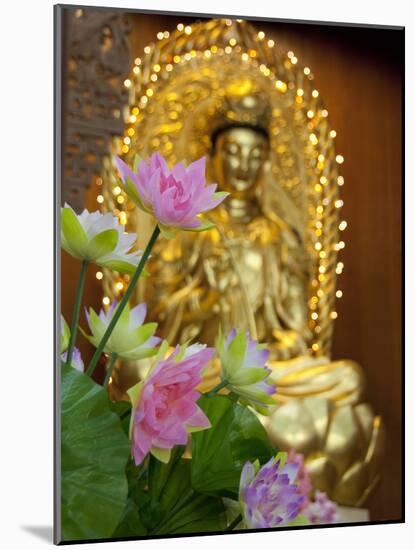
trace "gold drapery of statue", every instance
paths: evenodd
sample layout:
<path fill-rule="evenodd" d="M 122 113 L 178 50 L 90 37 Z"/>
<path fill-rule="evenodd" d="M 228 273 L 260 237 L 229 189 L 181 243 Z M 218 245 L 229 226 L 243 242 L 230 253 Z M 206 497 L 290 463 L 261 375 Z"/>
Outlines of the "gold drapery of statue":
<path fill-rule="evenodd" d="M 150 314 L 159 322 L 160 334 L 173 343 L 193 339 L 212 345 L 220 325 L 225 331 L 234 326 L 249 329 L 254 337 L 270 345 L 273 375 L 278 387 L 275 412 L 264 422 L 272 439 L 282 448 L 293 447 L 304 452 L 316 485 L 344 504 L 360 504 L 376 482 L 378 459 L 382 443 L 382 424 L 361 401 L 364 380 L 359 366 L 350 361 L 330 361 L 330 351 L 335 310 L 336 278 L 343 268 L 336 256 L 344 244 L 339 235 L 345 225 L 338 216 L 342 204 L 338 190 L 343 181 L 337 170 L 341 159 L 334 150 L 334 131 L 329 126 L 327 113 L 309 68 L 301 67 L 292 51 L 287 54 L 246 22 L 223 19 L 184 27 L 146 47 L 144 57 L 137 60 L 126 85 L 131 90 L 124 137 L 114 140 L 112 153 L 122 154 L 131 164 L 135 154 L 145 157 L 158 150 L 171 165 L 182 160 L 190 162 L 204 155 L 208 160 L 208 180 L 216 182 L 232 194 L 213 215 L 218 228 L 202 234 L 183 233 L 171 241 L 159 241 L 149 265 L 151 277 L 139 281 L 137 301 L 148 301 Z M 144 246 L 155 222 L 132 206 L 119 187 L 111 157 L 106 158 L 102 169 L 104 207 L 116 213 L 129 230 L 138 230 L 140 243 Z M 114 373 L 113 395 L 121 394 L 138 374 L 135 364 Z M 106 297 L 115 298 L 127 280 L 105 272 L 104 283 Z M 209 382 L 218 375 L 213 365 Z"/>

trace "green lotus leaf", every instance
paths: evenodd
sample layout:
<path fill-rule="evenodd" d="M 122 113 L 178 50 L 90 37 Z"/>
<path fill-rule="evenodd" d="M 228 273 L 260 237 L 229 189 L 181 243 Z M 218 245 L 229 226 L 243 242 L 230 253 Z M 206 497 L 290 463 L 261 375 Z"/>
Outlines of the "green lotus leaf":
<path fill-rule="evenodd" d="M 270 444 L 264 428 L 256 416 L 251 410 L 236 403 L 227 396 L 203 396 L 199 399 L 198 404 L 209 418 L 211 425 L 210 429 L 192 434 L 192 484 L 194 489 L 201 493 L 216 494 L 232 498 L 237 498 L 241 471 L 247 461 L 253 462 L 257 459 L 262 464 L 275 455 L 275 451 Z"/>
<path fill-rule="evenodd" d="M 130 453 L 130 444 L 121 424 L 119 416 L 111 410 L 107 393 L 103 388 L 92 381 L 88 376 L 64 365 L 62 369 L 61 392 L 61 522 L 62 540 L 66 542 L 79 540 L 108 538 L 112 536 L 124 513 L 127 500 L 128 486 L 125 470 Z"/>

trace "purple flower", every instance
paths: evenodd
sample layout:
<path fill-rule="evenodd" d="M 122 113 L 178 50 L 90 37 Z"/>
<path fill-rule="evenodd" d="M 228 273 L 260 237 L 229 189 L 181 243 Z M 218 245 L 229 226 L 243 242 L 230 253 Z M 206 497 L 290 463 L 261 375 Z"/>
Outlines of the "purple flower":
<path fill-rule="evenodd" d="M 266 364 L 270 352 L 255 340 L 251 340 L 249 332 L 233 329 L 226 340 L 219 336 L 217 346 L 221 362 L 221 377 L 231 391 L 237 394 L 264 415 L 268 413 L 268 406 L 276 404 L 272 397 L 276 390 L 275 386 L 269 379 L 271 371 Z"/>
<path fill-rule="evenodd" d="M 82 359 L 81 354 L 78 348 L 74 347 L 72 357 L 71 366 L 77 370 L 81 372 L 84 372 L 84 363 Z M 62 361 L 66 363 L 67 359 L 67 351 L 65 351 L 61 356 Z"/>
<path fill-rule="evenodd" d="M 303 511 L 304 517 L 305 515 L 311 524 L 327 524 L 339 522 L 339 517 L 337 505 L 327 497 L 327 496 L 324 492 L 316 491 L 315 496 L 315 500 L 308 505 Z"/>
<path fill-rule="evenodd" d="M 193 231 L 201 231 L 212 228 L 213 224 L 198 217 L 201 213 L 211 210 L 221 203 L 229 193 L 223 192 L 216 192 L 217 184 L 205 185 L 205 156 L 186 167 L 181 163 L 177 164 L 170 170 L 162 156 L 158 153 L 154 153 L 149 160 L 140 160 L 137 166 L 132 169 L 118 157 L 114 158 L 121 177 L 125 191 L 138 206 L 155 217 L 163 234 L 170 239 L 178 229 Z"/>
<path fill-rule="evenodd" d="M 298 471 L 297 464 L 284 463 L 286 459 L 286 453 L 280 453 L 270 460 L 255 473 L 255 465 L 249 462 L 244 465 L 241 475 L 239 491 L 239 499 L 242 506 L 245 524 L 249 528 L 269 528 L 288 524 L 298 518 L 305 497 L 301 493 L 295 481 Z"/>
<path fill-rule="evenodd" d="M 298 453 L 293 449 L 288 452 L 287 462 L 298 465 L 298 472 L 296 478 L 296 482 L 301 493 L 304 495 L 305 499 L 303 503 L 303 509 L 307 507 L 311 503 L 309 498 L 312 490 L 312 485 L 309 473 L 306 467 L 304 460 L 304 454 Z"/>

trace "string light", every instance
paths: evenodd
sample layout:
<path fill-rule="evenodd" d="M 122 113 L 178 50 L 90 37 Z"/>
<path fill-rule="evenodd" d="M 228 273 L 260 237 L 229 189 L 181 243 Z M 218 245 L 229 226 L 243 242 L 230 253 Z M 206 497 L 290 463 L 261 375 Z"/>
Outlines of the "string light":
<path fill-rule="evenodd" d="M 311 133 L 309 137 L 310 140 L 313 145 L 317 145 L 318 141 L 318 140 L 317 136 L 313 133 Z"/>
<path fill-rule="evenodd" d="M 97 271 L 95 277 L 96 275 L 96 279 L 98 280 L 102 280 L 103 276 L 103 273 L 101 271 Z"/>
<path fill-rule="evenodd" d="M 279 91 L 284 92 L 287 90 L 287 85 L 286 83 L 281 81 L 282 80 L 277 80 L 275 84 L 276 87 Z"/>
<path fill-rule="evenodd" d="M 102 204 L 104 202 L 104 198 L 103 195 L 98 195 L 96 199 L 99 204 Z"/>
<path fill-rule="evenodd" d="M 341 221 L 339 225 L 339 229 L 340 231 L 344 231 L 347 227 L 347 223 L 344 219 L 343 221 Z"/>
<path fill-rule="evenodd" d="M 339 186 L 343 186 L 344 184 L 344 180 L 343 176 L 338 176 L 337 179 L 337 183 Z"/>
<path fill-rule="evenodd" d="M 268 40 L 267 44 L 269 48 L 273 48 L 275 43 L 274 40 L 270 39 L 271 40 Z"/>
<path fill-rule="evenodd" d="M 106 297 L 103 297 L 102 302 L 105 306 L 108 306 L 110 303 L 110 298 L 108 296 L 104 296 Z"/>
<path fill-rule="evenodd" d="M 124 86 L 128 88 L 129 87 L 131 86 L 131 81 L 130 79 L 126 79 L 124 82 Z"/>
<path fill-rule="evenodd" d="M 336 266 L 336 274 L 341 274 L 343 270 L 344 266 L 343 262 L 338 262 Z"/>
<path fill-rule="evenodd" d="M 337 298 L 341 298 L 343 296 L 343 292 L 341 290 L 337 290 L 336 292 L 336 296 Z"/>
<path fill-rule="evenodd" d="M 309 75 L 311 71 L 309 67 L 304 67 L 303 71 L 305 75 Z"/>
<path fill-rule="evenodd" d="M 335 138 L 337 134 L 335 130 L 331 130 L 329 134 L 331 138 Z"/>
<path fill-rule="evenodd" d="M 338 164 L 342 164 L 344 161 L 344 157 L 341 155 L 336 155 L 336 161 Z"/>
<path fill-rule="evenodd" d="M 312 92 L 312 96 L 313 98 L 317 98 L 319 95 L 319 94 L 318 90 L 314 89 Z"/>

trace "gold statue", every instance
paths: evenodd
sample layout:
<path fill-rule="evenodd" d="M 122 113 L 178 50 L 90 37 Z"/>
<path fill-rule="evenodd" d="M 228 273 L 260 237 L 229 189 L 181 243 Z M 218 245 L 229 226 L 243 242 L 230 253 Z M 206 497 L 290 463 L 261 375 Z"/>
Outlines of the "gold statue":
<path fill-rule="evenodd" d="M 263 98 L 249 95 L 233 98 L 227 96 L 225 110 L 232 120 L 223 119 L 223 126 L 213 129 L 209 165 L 210 179 L 217 182 L 220 189 L 231 192 L 228 200 L 214 212 L 214 220 L 218 229 L 196 236 L 183 234 L 160 249 L 160 263 L 156 285 L 149 294 L 149 310 L 155 312 L 160 325 L 161 334 L 171 342 L 184 342 L 192 338 L 213 345 L 220 326 L 226 333 L 234 327 L 248 329 L 255 338 L 269 344 L 274 359 L 296 357 L 306 353 L 310 332 L 308 327 L 307 289 L 309 276 L 300 219 L 294 206 L 287 193 L 274 182 L 269 171 L 269 144 L 267 110 Z M 235 112 L 231 110 L 233 100 L 245 123 L 237 122 Z"/>
<path fill-rule="evenodd" d="M 170 241 L 159 241 L 148 268 L 153 276 L 140 282 L 136 300 L 146 300 L 163 336 L 173 343 L 194 339 L 213 345 L 220 325 L 225 332 L 234 326 L 249 329 L 253 337 L 270 345 L 273 377 L 277 384 L 276 408 L 264 422 L 272 440 L 283 449 L 294 448 L 304 453 L 316 486 L 343 504 L 360 506 L 377 481 L 383 437 L 382 422 L 362 400 L 363 374 L 359 366 L 350 361 L 331 361 L 330 348 L 335 311 L 336 279 L 343 267 L 336 257 L 344 244 L 338 234 L 345 225 L 338 216 L 342 204 L 337 187 L 342 183 L 333 142 L 334 134 L 328 125 L 327 114 L 309 68 L 300 68 L 295 57 L 280 52 L 273 42 L 244 21 L 214 20 L 181 29 L 148 48 L 143 59 L 137 59 L 130 80 L 130 109 L 124 138 L 113 141 L 113 152 L 124 154 L 129 162 L 137 151 L 143 157 L 158 149 L 170 163 L 207 156 L 209 179 L 232 194 L 213 214 L 217 229 L 197 235 L 185 233 Z M 103 166 L 105 207 L 112 210 L 145 242 L 152 229 L 148 216 L 133 209 L 118 187 L 115 171 L 108 157 Z M 117 398 L 140 375 L 135 365 L 125 365 L 114 374 L 111 392 Z M 125 281 L 105 273 L 105 295 L 115 297 Z M 203 382 L 207 388 L 217 380 L 217 364 Z"/>

